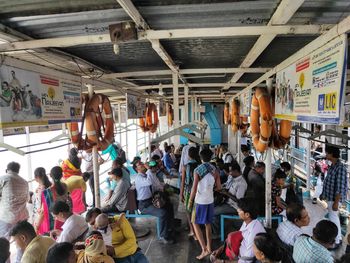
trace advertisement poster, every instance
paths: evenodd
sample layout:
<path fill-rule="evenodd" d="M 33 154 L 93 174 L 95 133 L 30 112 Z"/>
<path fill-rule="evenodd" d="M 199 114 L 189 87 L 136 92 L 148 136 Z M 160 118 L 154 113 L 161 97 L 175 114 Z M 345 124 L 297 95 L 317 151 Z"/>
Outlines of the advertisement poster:
<path fill-rule="evenodd" d="M 166 116 L 167 111 L 166 107 L 166 103 L 163 102 L 165 101 L 161 99 L 159 102 L 159 114 L 160 118 L 162 116 Z"/>
<path fill-rule="evenodd" d="M 128 119 L 134 119 L 139 118 L 144 116 L 144 113 L 146 105 L 146 99 L 139 96 L 134 95 L 129 93 L 126 94 L 127 102 L 127 113 Z"/>
<path fill-rule="evenodd" d="M 81 119 L 81 83 L 72 81 L 59 79 L 55 77 L 41 74 L 4 65 L 0 67 L 0 128 L 30 126 L 51 124 L 78 121 Z"/>
<path fill-rule="evenodd" d="M 276 74 L 275 117 L 288 120 L 328 124 L 340 124 L 342 120 L 341 110 L 344 103 L 345 81 L 346 74 L 347 40 L 346 36 L 342 35 L 334 39 L 318 49 L 289 66 Z"/>
<path fill-rule="evenodd" d="M 252 96 L 251 89 L 250 89 L 239 95 L 240 107 L 240 116 L 248 116 L 250 115 L 251 97 Z"/>

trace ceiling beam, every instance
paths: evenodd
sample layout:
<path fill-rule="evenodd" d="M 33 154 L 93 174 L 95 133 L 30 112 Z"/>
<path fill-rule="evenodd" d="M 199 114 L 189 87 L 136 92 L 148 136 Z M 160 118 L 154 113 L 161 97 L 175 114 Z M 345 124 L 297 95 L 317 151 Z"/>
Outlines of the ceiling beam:
<path fill-rule="evenodd" d="M 281 25 L 286 24 L 299 8 L 303 4 L 305 0 L 282 0 L 278 6 L 276 10 L 269 21 L 268 26 L 275 25 Z M 278 34 L 262 34 L 258 39 L 243 61 L 240 66 L 245 68 L 250 67 L 268 46 Z M 241 78 L 244 73 L 236 73 L 228 83 L 224 86 L 223 90 L 228 90 L 232 84 L 237 82 Z"/>
<path fill-rule="evenodd" d="M 292 55 L 265 74 L 258 79 L 252 83 L 245 89 L 239 93 L 244 92 L 248 89 L 255 87 L 280 71 L 299 60 L 309 54 L 316 50 L 336 37 L 342 34 L 350 32 L 350 15 L 336 25 L 330 30 L 326 33 L 320 36 Z"/>
<path fill-rule="evenodd" d="M 118 3 L 131 18 L 135 23 L 137 26 L 143 30 L 149 30 L 151 29 L 147 22 L 144 19 L 132 2 L 131 0 L 117 0 Z M 164 62 L 170 69 L 172 72 L 177 74 L 179 79 L 184 83 L 186 83 L 186 80 L 179 73 L 179 68 L 175 63 L 171 57 L 163 47 L 160 43 L 159 40 L 150 40 L 153 49 L 157 52 L 160 57 Z"/>
<path fill-rule="evenodd" d="M 332 27 L 332 25 L 266 25 L 268 26 L 262 25 L 264 26 L 248 26 L 228 27 L 206 28 L 173 29 L 169 30 L 148 30 L 139 32 L 138 37 L 139 40 L 153 40 L 172 39 L 195 38 L 211 37 L 212 38 L 221 37 L 244 36 L 256 36 L 265 34 L 272 35 L 314 35 L 321 34 L 325 31 Z"/>
<path fill-rule="evenodd" d="M 241 72 L 248 73 L 264 73 L 268 72 L 271 68 L 204 68 L 202 69 L 181 69 L 179 70 L 180 74 L 212 74 L 227 73 L 225 74 Z M 155 70 L 153 71 L 145 71 L 127 72 L 115 73 L 105 74 L 101 77 L 104 78 L 125 78 L 129 77 L 152 76 L 157 76 L 172 75 L 172 71 L 170 70 Z"/>
<path fill-rule="evenodd" d="M 170 30 L 152 30 L 144 29 L 138 33 L 138 40 L 147 40 L 151 42 L 154 50 L 165 60 L 167 64 L 174 63 L 159 42 L 160 39 L 200 38 L 211 37 L 224 37 L 247 36 L 254 36 L 265 35 L 273 38 L 277 35 L 318 35 L 328 30 L 333 25 L 293 25 L 275 26 L 269 25 L 267 26 L 253 26 L 231 27 L 207 28 L 176 29 Z M 8 40 L 10 43 L 0 44 L 0 52 L 11 52 L 20 50 L 55 47 L 60 48 L 81 45 L 89 45 L 96 44 L 111 43 L 110 34 L 103 34 L 76 36 L 70 36 L 53 38 L 39 39 L 23 41 L 17 41 L 6 38 L 3 34 L 0 33 L 0 39 Z M 171 64 L 172 68 L 176 64 Z"/>

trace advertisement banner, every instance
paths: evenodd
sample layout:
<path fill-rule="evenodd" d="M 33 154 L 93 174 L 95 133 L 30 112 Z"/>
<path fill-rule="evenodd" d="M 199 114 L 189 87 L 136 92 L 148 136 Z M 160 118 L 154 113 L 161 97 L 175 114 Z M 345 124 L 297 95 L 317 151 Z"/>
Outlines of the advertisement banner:
<path fill-rule="evenodd" d="M 159 102 L 159 114 L 160 118 L 162 116 L 166 116 L 167 111 L 166 107 L 166 103 L 163 102 L 165 101 L 161 99 Z"/>
<path fill-rule="evenodd" d="M 128 119 L 134 119 L 143 117 L 146 105 L 146 99 L 142 97 L 128 93 L 126 94 L 127 102 L 127 113 Z"/>
<path fill-rule="evenodd" d="M 64 80 L 54 77 L 12 67 L 4 65 L 0 67 L 0 83 L 1 88 L 0 93 L 0 128 L 30 126 L 39 125 L 43 125 L 69 122 L 81 120 L 81 83 L 68 80 Z"/>
<path fill-rule="evenodd" d="M 276 78 L 275 117 L 295 121 L 308 122 L 326 124 L 340 124 L 343 118 L 341 113 L 344 102 L 345 82 L 346 73 L 347 43 L 346 35 L 342 35 L 334 39 L 323 46 L 277 73 Z"/>
<path fill-rule="evenodd" d="M 239 95 L 240 107 L 240 116 L 249 116 L 250 114 L 251 101 L 252 93 L 251 89 L 248 90 L 244 92 Z"/>

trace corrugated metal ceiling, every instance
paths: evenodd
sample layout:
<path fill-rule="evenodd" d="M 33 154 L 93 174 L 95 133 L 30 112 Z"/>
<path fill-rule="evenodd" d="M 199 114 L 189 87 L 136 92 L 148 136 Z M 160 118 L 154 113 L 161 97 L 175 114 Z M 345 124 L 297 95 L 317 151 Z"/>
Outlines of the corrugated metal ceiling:
<path fill-rule="evenodd" d="M 75 0 L 47 1 L 41 0 L 18 0 L 8 1 L 0 0 L 0 22 L 34 38 L 45 38 L 91 34 L 108 33 L 108 25 L 131 19 L 120 7 L 115 0 Z M 137 0 L 133 2 L 152 29 L 159 30 L 164 29 L 212 27 L 252 25 L 266 25 L 281 0 L 242 1 L 182 0 L 157 0 L 153 1 Z M 240 37 L 236 38 L 210 38 L 171 40 L 162 40 L 161 43 L 178 66 L 183 69 L 192 68 L 211 68 L 238 67 L 254 44 L 258 37 Z M 63 51 L 82 58 L 110 72 L 120 72 L 169 69 L 147 41 L 134 42 L 121 44 L 119 55 L 114 55 L 112 44 L 78 46 L 62 49 Z M 350 14 L 350 0 L 306 0 L 292 18 L 288 24 L 335 24 Z M 278 36 L 254 63 L 251 67 L 273 67 L 314 39 L 309 36 Z M 77 66 L 70 60 L 50 59 L 50 54 L 38 53 L 39 57 L 32 54 L 25 53 L 15 55 L 25 60 L 44 65 L 49 65 L 65 71 L 78 72 Z M 220 75 L 209 78 L 190 78 L 186 80 L 191 83 L 220 83 L 229 81 L 233 74 Z M 135 83 L 141 85 L 156 85 L 160 82 L 171 83 L 170 76 L 155 76 L 147 78 L 136 78 Z M 244 74 L 239 82 L 252 82 L 262 74 Z"/>

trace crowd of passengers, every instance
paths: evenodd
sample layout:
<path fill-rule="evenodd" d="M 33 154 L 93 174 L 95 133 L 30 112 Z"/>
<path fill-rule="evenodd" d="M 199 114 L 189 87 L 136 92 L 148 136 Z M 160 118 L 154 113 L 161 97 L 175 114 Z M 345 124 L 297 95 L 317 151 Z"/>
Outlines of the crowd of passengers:
<path fill-rule="evenodd" d="M 84 153 L 81 157 L 76 149 L 71 149 L 68 157 L 62 164 L 51 169 L 48 177 L 44 168 L 40 167 L 34 170 L 34 179 L 39 184 L 34 193 L 30 194 L 28 184 L 20 175 L 20 165 L 14 161 L 7 165 L 6 175 L 0 176 L 0 263 L 10 262 L 10 256 L 14 262 L 33 263 L 104 263 L 145 263 L 149 262 L 139 247 L 134 231 L 125 214 L 131 194 L 135 193 L 138 210 L 143 214 L 152 215 L 159 218 L 159 241 L 165 245 L 170 245 L 176 242 L 176 236 L 181 226 L 181 220 L 175 218 L 174 199 L 176 192 L 167 182 L 178 177 L 179 185 L 179 203 L 185 208 L 189 232 L 188 236 L 197 240 L 201 250 L 197 257 L 199 261 L 209 257 L 213 263 L 284 262 L 309 263 L 322 263 L 335 262 L 334 253 L 343 244 L 339 216 L 339 205 L 345 201 L 347 192 L 347 171 L 345 165 L 339 160 L 340 154 L 339 149 L 329 145 L 325 146 L 326 158 L 332 163 L 323 184 L 323 191 L 320 198 L 328 203 L 328 219 L 319 218 L 311 236 L 305 235 L 303 227 L 308 226 L 311 221 L 303 202 L 300 180 L 291 173 L 291 166 L 287 161 L 273 166 L 271 186 L 271 215 L 283 217 L 283 221 L 274 229 L 265 229 L 261 221 L 265 216 L 265 162 L 255 161 L 248 144 L 241 144 L 242 160 L 239 164 L 224 144 L 214 150 L 205 147 L 201 148 L 190 140 L 188 144 L 177 149 L 172 145 L 164 144 L 163 150 L 153 144 L 151 148 L 150 159 L 145 163 L 137 156 L 132 162 L 132 168 L 136 174 L 134 182 L 130 180 L 130 170 L 125 165 L 125 152 L 119 147 L 115 147 L 116 154 L 107 181 L 109 190 L 104 198 L 102 208 L 88 207 L 85 196 L 88 182 L 94 195 L 92 154 Z M 221 246 L 212 248 L 212 240 L 220 237 L 220 217 L 222 215 L 237 215 L 243 222 L 240 228 L 231 227 L 230 232 Z M 13 240 L 17 247 L 16 255 L 11 257 L 9 240 Z M 336 262 L 350 262 L 350 254 L 345 254 Z M 345 243 L 350 245 L 350 235 L 346 234 Z M 346 252 L 350 252 L 349 245 Z"/>

